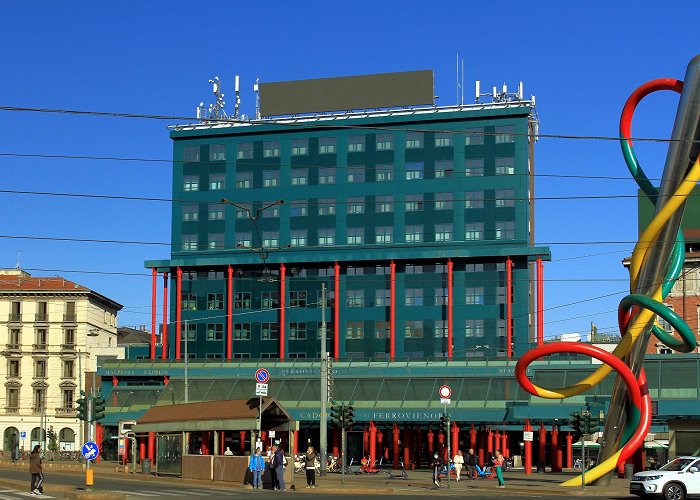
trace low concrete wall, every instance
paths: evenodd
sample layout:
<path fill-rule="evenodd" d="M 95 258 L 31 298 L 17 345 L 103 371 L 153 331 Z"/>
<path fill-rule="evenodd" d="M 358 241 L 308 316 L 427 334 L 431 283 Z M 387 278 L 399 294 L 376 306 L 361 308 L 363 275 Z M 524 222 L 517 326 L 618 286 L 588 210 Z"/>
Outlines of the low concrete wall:
<path fill-rule="evenodd" d="M 251 479 L 248 469 L 249 457 L 243 456 L 214 456 L 214 466 L 213 481 L 234 482 L 242 485 L 246 484 L 250 484 Z"/>

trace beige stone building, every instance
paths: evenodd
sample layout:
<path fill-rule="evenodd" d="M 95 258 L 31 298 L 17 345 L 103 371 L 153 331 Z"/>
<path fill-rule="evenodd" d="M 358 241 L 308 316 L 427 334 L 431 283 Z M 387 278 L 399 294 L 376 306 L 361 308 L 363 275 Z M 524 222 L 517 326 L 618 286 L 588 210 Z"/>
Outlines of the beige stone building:
<path fill-rule="evenodd" d="M 43 444 L 44 433 L 52 429 L 58 437 L 59 450 L 79 450 L 81 424 L 76 415 L 76 401 L 82 388 L 93 385 L 89 379 L 103 357 L 123 358 L 123 347 L 117 346 L 117 314 L 122 305 L 94 291 L 62 277 L 34 277 L 20 269 L 0 270 L 0 346 L 2 350 L 0 374 L 4 374 L 4 403 L 0 408 L 0 431 L 3 437 L 2 447 L 6 456 L 17 446 L 27 451 L 36 444 Z"/>

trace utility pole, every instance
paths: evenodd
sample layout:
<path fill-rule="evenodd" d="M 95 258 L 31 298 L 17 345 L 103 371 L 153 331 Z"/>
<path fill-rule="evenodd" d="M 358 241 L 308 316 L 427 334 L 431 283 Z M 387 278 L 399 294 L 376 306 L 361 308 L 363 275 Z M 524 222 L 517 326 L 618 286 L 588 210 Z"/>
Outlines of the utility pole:
<path fill-rule="evenodd" d="M 321 299 L 321 374 L 320 428 L 320 461 L 321 463 L 320 476 L 325 477 L 327 470 L 327 415 L 326 404 L 328 400 L 328 354 L 326 350 L 327 334 L 325 314 L 326 308 L 326 284 L 322 282 Z"/>
<path fill-rule="evenodd" d="M 189 339 L 188 328 L 188 321 L 186 318 L 184 321 L 185 349 L 184 352 L 185 359 L 184 360 L 184 396 L 185 404 L 188 404 L 189 400 L 189 390 L 188 367 L 188 343 Z"/>

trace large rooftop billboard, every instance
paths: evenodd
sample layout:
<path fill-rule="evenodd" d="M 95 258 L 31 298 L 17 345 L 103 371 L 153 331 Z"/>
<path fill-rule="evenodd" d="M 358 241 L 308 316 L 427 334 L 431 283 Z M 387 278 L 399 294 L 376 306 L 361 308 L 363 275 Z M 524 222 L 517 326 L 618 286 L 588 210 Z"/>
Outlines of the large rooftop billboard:
<path fill-rule="evenodd" d="M 267 83 L 261 83 L 259 87 L 261 112 L 262 116 L 292 115 L 322 112 L 401 107 L 407 106 L 430 105 L 434 104 L 434 79 L 432 69 L 415 71 L 317 79 Z"/>

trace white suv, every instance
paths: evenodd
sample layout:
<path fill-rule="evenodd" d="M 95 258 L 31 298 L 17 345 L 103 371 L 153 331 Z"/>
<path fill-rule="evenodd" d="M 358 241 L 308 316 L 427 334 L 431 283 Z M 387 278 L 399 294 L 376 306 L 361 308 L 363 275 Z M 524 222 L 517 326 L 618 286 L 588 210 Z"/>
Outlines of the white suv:
<path fill-rule="evenodd" d="M 661 494 L 665 500 L 682 500 L 687 496 L 700 495 L 700 458 L 692 456 L 682 456 L 668 463 L 659 469 L 635 473 L 630 483 L 630 493 L 644 498 Z"/>

